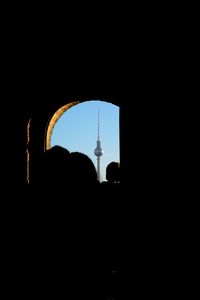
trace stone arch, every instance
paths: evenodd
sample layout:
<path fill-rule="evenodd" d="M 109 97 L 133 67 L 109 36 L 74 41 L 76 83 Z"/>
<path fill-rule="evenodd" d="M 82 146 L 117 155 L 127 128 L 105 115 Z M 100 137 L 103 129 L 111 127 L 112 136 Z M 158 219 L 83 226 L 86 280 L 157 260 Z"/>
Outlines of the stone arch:
<path fill-rule="evenodd" d="M 53 115 L 50 119 L 49 123 L 47 125 L 46 133 L 44 141 L 44 149 L 46 150 L 50 148 L 51 139 L 52 133 L 56 123 L 65 112 L 69 109 L 75 105 L 79 104 L 81 102 L 79 101 L 73 101 L 75 102 L 71 102 L 59 108 Z"/>

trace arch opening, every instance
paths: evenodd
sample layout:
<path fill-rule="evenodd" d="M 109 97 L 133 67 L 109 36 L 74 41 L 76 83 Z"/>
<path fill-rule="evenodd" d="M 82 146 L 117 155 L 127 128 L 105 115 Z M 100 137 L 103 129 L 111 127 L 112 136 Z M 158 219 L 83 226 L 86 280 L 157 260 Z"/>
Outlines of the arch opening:
<path fill-rule="evenodd" d="M 70 152 L 77 151 L 81 152 L 89 156 L 98 170 L 98 157 L 95 156 L 94 151 L 96 149 L 98 136 L 98 111 L 99 109 L 100 129 L 100 139 L 102 139 L 102 147 L 104 151 L 104 155 L 102 155 L 101 160 L 102 171 L 100 181 L 106 181 L 106 166 L 112 161 L 116 161 L 120 162 L 120 149 L 119 110 L 119 106 L 108 101 L 107 100 L 96 100 L 85 100 L 68 103 L 57 110 L 53 115 L 48 124 L 46 132 L 45 143 L 45 149 L 50 149 L 53 145 L 58 144 L 68 149 Z M 55 136 L 58 124 L 63 122 L 63 130 L 63 141 L 56 140 Z M 69 117 L 73 119 L 71 124 L 69 120 L 63 121 Z"/>

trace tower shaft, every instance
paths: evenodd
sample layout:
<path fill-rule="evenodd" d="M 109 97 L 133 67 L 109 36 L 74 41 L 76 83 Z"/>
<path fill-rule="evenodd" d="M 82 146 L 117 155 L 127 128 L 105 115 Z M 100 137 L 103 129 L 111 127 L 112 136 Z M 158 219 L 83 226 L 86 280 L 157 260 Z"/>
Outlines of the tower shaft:
<path fill-rule="evenodd" d="M 100 182 L 100 157 L 97 157 L 97 173 L 98 179 Z"/>

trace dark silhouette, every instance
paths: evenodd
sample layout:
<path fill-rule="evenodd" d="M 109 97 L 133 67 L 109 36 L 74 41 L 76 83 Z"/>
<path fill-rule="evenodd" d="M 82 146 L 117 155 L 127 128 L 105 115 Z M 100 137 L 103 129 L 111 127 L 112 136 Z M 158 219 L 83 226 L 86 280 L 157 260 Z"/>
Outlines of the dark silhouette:
<path fill-rule="evenodd" d="M 62 189 L 66 184 L 67 178 L 66 178 L 68 173 L 67 170 L 68 160 L 70 153 L 68 150 L 60 146 L 57 145 L 45 151 L 39 159 L 38 162 L 36 172 L 37 172 L 34 184 L 35 185 L 40 188 L 40 191 L 44 190 L 46 192 L 53 192 L 55 188 L 56 189 L 58 188 Z"/>
<path fill-rule="evenodd" d="M 113 183 L 119 183 L 120 181 L 120 163 L 116 162 L 112 161 L 114 162 L 109 163 L 106 168 L 106 178 L 108 182 Z"/>
<path fill-rule="evenodd" d="M 36 187 L 38 187 L 46 192 L 53 192 L 55 190 L 60 193 L 65 189 L 65 191 L 75 193 L 80 192 L 80 188 L 86 189 L 89 196 L 90 191 L 98 185 L 97 174 L 94 164 L 88 156 L 82 153 L 78 152 L 70 152 L 66 149 L 60 146 L 56 145 L 43 153 L 43 154 L 38 161 L 37 174 L 35 182 Z"/>
<path fill-rule="evenodd" d="M 110 255 L 111 248 L 108 243 L 109 237 L 107 231 L 111 233 L 108 227 L 107 218 L 104 218 L 104 211 L 105 207 L 101 200 L 100 185 L 95 167 L 91 159 L 85 154 L 78 152 L 70 152 L 59 146 L 55 146 L 43 153 L 39 162 L 36 189 L 36 203 L 34 213 L 34 218 L 37 217 L 37 223 L 32 229 L 33 244 L 41 250 L 37 254 L 35 263 L 31 266 L 38 277 L 45 276 L 48 285 L 58 284 L 64 280 L 67 271 L 69 274 L 68 285 L 69 294 L 74 294 L 75 299 L 81 297 L 89 299 L 102 299 L 110 287 L 111 276 Z M 37 268 L 43 272 L 37 275 Z M 72 288 L 73 285 L 77 286 Z"/>
<path fill-rule="evenodd" d="M 106 170 L 106 179 L 108 180 L 101 183 L 101 207 L 104 225 L 103 223 L 102 230 L 104 234 L 104 242 L 107 247 L 107 253 L 104 253 L 104 257 L 106 258 L 106 264 L 105 268 L 106 272 L 104 273 L 107 279 L 106 284 L 106 291 L 109 296 L 109 299 L 118 299 L 120 287 L 119 278 L 119 264 L 120 256 L 118 251 L 119 245 L 121 241 L 122 228 L 122 224 L 120 224 L 120 219 L 123 212 L 122 204 L 121 199 L 120 174 L 120 163 L 113 161 L 107 165 Z"/>
<path fill-rule="evenodd" d="M 121 176 L 120 163 L 118 162 L 113 161 L 109 163 L 106 168 L 106 177 L 107 181 L 102 182 L 101 186 L 103 191 L 103 193 L 108 199 L 115 199 L 115 203 L 118 197 L 119 199 L 120 195 L 120 182 Z M 108 200 L 110 201 L 112 200 Z"/>
<path fill-rule="evenodd" d="M 109 205 L 110 200 L 107 193 L 102 194 L 95 167 L 90 158 L 85 154 L 78 152 L 70 152 L 61 146 L 55 146 L 43 153 L 37 163 L 37 173 L 31 187 L 29 200 L 22 205 L 16 230 L 16 240 L 13 244 L 13 250 L 20 241 L 20 248 L 16 255 L 15 266 L 15 277 L 19 276 L 17 271 L 21 270 L 20 280 L 27 289 L 37 295 L 46 293 L 57 298 L 63 293 L 70 299 L 106 299 L 116 296 L 119 277 L 119 270 L 116 266 L 118 260 L 116 253 L 119 231 L 116 225 L 116 210 Z M 23 289 L 22 285 L 18 284 L 16 288 Z"/>
<path fill-rule="evenodd" d="M 87 190 L 88 194 L 94 187 L 95 189 L 98 184 L 98 178 L 96 170 L 94 165 L 91 159 L 86 155 L 82 153 L 78 152 L 72 152 L 69 157 L 68 168 L 70 186 L 82 187 L 83 189 L 83 187 L 89 189 Z"/>

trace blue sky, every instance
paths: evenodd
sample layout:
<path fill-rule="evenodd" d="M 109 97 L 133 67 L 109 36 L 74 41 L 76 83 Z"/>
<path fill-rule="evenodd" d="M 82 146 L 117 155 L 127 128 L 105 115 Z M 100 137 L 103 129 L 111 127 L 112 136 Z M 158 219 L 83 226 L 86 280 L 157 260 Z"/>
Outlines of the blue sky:
<path fill-rule="evenodd" d="M 105 180 L 105 170 L 107 165 L 112 161 L 120 161 L 119 158 L 119 107 L 107 102 L 99 101 L 88 101 L 81 103 L 74 106 L 65 112 L 57 122 L 54 128 L 51 139 L 51 146 L 56 145 L 60 145 L 71 151 L 79 151 L 89 156 L 92 160 L 96 168 L 96 157 L 94 154 L 94 149 L 96 148 L 98 121 L 98 110 L 99 108 L 100 122 L 100 135 L 101 145 L 104 152 L 103 156 L 101 158 L 101 176 L 102 180 Z"/>

